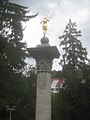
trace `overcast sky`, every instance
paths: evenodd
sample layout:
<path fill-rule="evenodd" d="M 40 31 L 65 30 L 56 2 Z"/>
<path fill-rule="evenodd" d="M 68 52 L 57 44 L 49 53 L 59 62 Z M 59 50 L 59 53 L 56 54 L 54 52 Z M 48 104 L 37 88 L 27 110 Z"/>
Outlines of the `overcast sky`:
<path fill-rule="evenodd" d="M 89 41 L 90 35 L 90 0 L 77 0 L 79 1 L 73 0 L 11 0 L 12 2 L 20 4 L 26 6 L 30 9 L 30 13 L 31 15 L 36 13 L 39 12 L 39 14 L 36 18 L 32 19 L 24 25 L 26 25 L 26 28 L 24 32 L 24 39 L 27 43 L 28 47 L 36 47 L 37 44 L 40 44 L 40 40 L 42 37 L 43 36 L 42 27 L 40 23 L 41 22 L 43 17 L 45 16 L 51 21 L 48 23 L 48 27 L 47 36 L 49 39 L 50 45 L 56 45 L 59 51 L 62 53 L 62 52 L 59 46 L 60 41 L 58 38 L 59 36 L 63 34 L 64 29 L 67 24 L 69 20 L 69 17 L 72 21 L 77 23 L 77 29 L 80 30 L 81 30 L 82 34 L 81 41 L 83 45 L 83 47 L 87 48 L 88 54 L 89 57 L 90 55 L 90 49 L 89 44 L 90 46 L 90 39 Z M 58 64 L 58 60 L 54 60 L 53 70 L 54 69 L 60 69 L 60 67 Z"/>

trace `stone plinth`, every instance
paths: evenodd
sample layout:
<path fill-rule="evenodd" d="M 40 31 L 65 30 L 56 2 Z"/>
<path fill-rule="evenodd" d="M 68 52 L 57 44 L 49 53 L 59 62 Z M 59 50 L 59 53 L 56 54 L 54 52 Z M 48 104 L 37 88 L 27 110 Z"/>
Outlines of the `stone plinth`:
<path fill-rule="evenodd" d="M 53 46 L 45 47 L 47 46 L 44 47 L 40 46 L 42 47 L 33 48 L 29 48 L 28 50 L 31 56 L 36 59 L 36 64 L 38 73 L 40 71 L 51 71 L 52 66 L 52 62 L 54 58 L 58 58 L 59 57 L 59 53 L 56 47 L 57 46 Z"/>
<path fill-rule="evenodd" d="M 41 40 L 41 44 L 34 48 L 28 48 L 28 51 L 30 55 L 34 58 L 35 58 L 36 62 L 37 70 L 37 87 L 36 102 L 36 120 L 51 120 L 51 84 L 50 82 L 51 76 L 52 62 L 54 58 L 59 58 L 60 55 L 58 50 L 57 50 L 56 46 L 51 46 L 48 44 L 49 42 L 48 38 L 44 37 Z"/>

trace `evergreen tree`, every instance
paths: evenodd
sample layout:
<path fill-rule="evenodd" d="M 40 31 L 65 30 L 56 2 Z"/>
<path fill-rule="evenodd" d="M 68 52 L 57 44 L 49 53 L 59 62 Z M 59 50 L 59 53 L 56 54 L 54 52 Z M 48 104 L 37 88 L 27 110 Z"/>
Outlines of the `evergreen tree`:
<path fill-rule="evenodd" d="M 38 15 L 37 14 L 35 15 L 27 16 L 25 15 L 29 12 L 27 8 L 27 7 L 22 6 L 14 3 L 12 3 L 7 0 L 0 0 L 0 113 L 0 117 L 2 120 L 6 118 L 7 116 L 6 110 L 5 106 L 9 105 L 10 106 L 16 105 L 16 111 L 18 109 L 19 113 L 21 109 L 17 107 L 21 104 L 20 102 L 25 94 L 23 94 L 26 87 L 26 84 L 24 80 L 22 79 L 26 79 L 23 75 L 22 73 L 24 68 L 26 64 L 25 62 L 25 58 L 28 56 L 27 51 L 26 52 L 27 47 L 25 42 L 22 42 L 23 36 L 23 30 L 24 30 L 23 26 L 23 22 L 25 22 L 34 17 Z M 3 114 L 1 114 L 2 113 L 3 111 Z"/>
<path fill-rule="evenodd" d="M 31 75 L 26 78 L 25 76 L 23 79 L 23 86 L 24 84 L 23 88 L 22 86 L 21 97 L 18 101 L 16 106 L 16 110 L 14 112 L 13 117 L 15 120 L 19 119 L 26 120 L 24 119 L 29 120 L 35 120 L 35 114 L 36 100 L 36 76 L 37 76 L 36 72 L 32 69 L 31 69 L 28 74 Z"/>
<path fill-rule="evenodd" d="M 54 107 L 56 112 L 53 120 L 77 120 L 89 120 L 90 118 L 89 112 L 90 110 L 90 93 L 89 95 L 90 89 L 90 74 L 89 76 L 90 67 L 88 63 L 87 52 L 85 48 L 83 48 L 81 43 L 79 39 L 77 38 L 81 36 L 81 31 L 78 31 L 76 28 L 76 24 L 71 22 L 71 20 L 69 20 L 69 22 L 66 27 L 64 31 L 64 35 L 58 38 L 63 39 L 60 44 L 62 46 L 64 46 L 63 49 L 66 52 L 62 55 L 62 59 L 60 63 L 61 65 L 62 63 L 62 70 L 65 86 L 62 90 L 61 88 L 60 91 L 56 98 L 55 100 L 54 98 L 55 102 L 55 107 Z"/>
<path fill-rule="evenodd" d="M 59 63 L 63 66 L 63 70 L 65 67 L 65 69 L 67 68 L 69 70 L 74 71 L 82 69 L 86 63 L 87 62 L 88 62 L 87 56 L 87 52 L 85 48 L 81 46 L 83 45 L 82 44 L 81 41 L 77 38 L 81 37 L 81 31 L 76 28 L 77 27 L 75 21 L 73 24 L 70 18 L 69 21 L 70 22 L 66 25 L 63 35 L 58 38 L 62 39 L 61 43 L 60 41 L 60 46 L 64 47 L 63 48 L 64 54 L 62 55 L 62 59 L 60 60 L 61 62 Z"/>
<path fill-rule="evenodd" d="M 6 62 L 7 61 L 8 66 L 13 70 L 18 72 L 18 70 L 21 70 L 25 64 L 25 61 L 24 60 L 27 55 L 26 52 L 26 43 L 24 42 L 22 42 L 23 36 L 23 31 L 24 29 L 22 23 L 27 21 L 31 18 L 35 17 L 37 15 L 31 16 L 26 16 L 26 13 L 28 13 L 27 7 L 22 6 L 12 3 L 8 2 L 8 0 L 1 0 L 0 5 L 0 40 L 2 41 L 0 41 L 2 46 L 0 46 L 1 52 L 1 56 L 2 54 L 3 60 L 4 58 Z"/>

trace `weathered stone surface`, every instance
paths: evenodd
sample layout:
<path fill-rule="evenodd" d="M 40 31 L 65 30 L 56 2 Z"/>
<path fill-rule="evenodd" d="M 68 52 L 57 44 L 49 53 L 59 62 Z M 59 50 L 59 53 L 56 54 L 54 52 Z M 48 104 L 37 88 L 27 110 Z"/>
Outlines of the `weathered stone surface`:
<path fill-rule="evenodd" d="M 37 75 L 37 89 L 36 104 L 36 120 L 51 120 L 51 93 L 50 82 L 51 74 L 46 72 L 39 72 Z"/>
<path fill-rule="evenodd" d="M 54 58 L 59 58 L 60 55 L 58 50 L 57 50 L 56 46 L 50 46 L 49 43 L 49 39 L 47 37 L 43 37 L 41 40 L 41 44 L 34 48 L 28 48 L 28 51 L 31 56 L 36 60 L 37 72 L 37 87 L 36 102 L 36 120 L 51 120 L 51 84 L 50 82 L 51 76 L 52 62 Z"/>
<path fill-rule="evenodd" d="M 46 37 L 42 37 L 41 40 L 41 44 L 48 44 L 49 43 L 49 39 Z"/>

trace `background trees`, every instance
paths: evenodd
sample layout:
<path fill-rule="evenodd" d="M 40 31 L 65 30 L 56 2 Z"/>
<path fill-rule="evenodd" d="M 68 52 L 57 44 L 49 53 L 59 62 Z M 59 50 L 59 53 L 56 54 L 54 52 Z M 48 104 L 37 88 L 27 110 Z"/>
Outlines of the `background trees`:
<path fill-rule="evenodd" d="M 60 60 L 60 64 L 63 65 L 63 70 L 64 68 L 65 67 L 66 67 L 75 71 L 78 70 L 82 69 L 86 63 L 87 61 L 88 63 L 87 54 L 86 48 L 83 47 L 81 41 L 77 38 L 81 37 L 81 31 L 76 28 L 77 27 L 75 21 L 73 24 L 70 18 L 69 21 L 70 22 L 66 25 L 63 35 L 58 38 L 62 39 L 61 43 L 60 41 L 60 47 L 61 45 L 64 52 L 63 56 L 62 54 L 62 59 Z"/>
<path fill-rule="evenodd" d="M 70 19 L 69 22 L 66 26 L 63 35 L 58 38 L 62 39 L 61 43 L 60 41 L 60 46 L 61 46 L 64 52 L 63 56 L 62 54 L 62 60 L 61 58 L 60 63 L 62 66 L 62 75 L 64 79 L 64 86 L 65 86 L 62 90 L 61 88 L 59 94 L 55 95 L 54 100 L 55 110 L 54 115 L 55 113 L 54 120 L 58 119 L 65 120 L 76 120 L 74 119 L 81 120 L 89 120 L 90 118 L 89 112 L 90 110 L 89 106 L 90 104 L 90 93 L 89 95 L 90 89 L 90 74 L 89 76 L 90 67 L 88 61 L 89 61 L 87 57 L 87 52 L 85 48 L 82 45 L 81 41 L 78 39 L 81 35 L 81 31 L 77 30 L 76 25 L 76 23 L 72 23 L 72 22 Z"/>
<path fill-rule="evenodd" d="M 27 77 L 23 77 L 23 87 L 22 87 L 20 92 L 21 96 L 20 99 L 18 99 L 16 103 L 17 103 L 16 106 L 16 110 L 14 111 L 13 118 L 17 120 L 18 119 L 26 120 L 24 119 L 29 120 L 34 120 L 35 118 L 35 109 L 36 105 L 35 107 L 36 103 L 36 73 L 33 69 L 31 70 L 30 70 L 28 74 L 30 75 Z"/>
<path fill-rule="evenodd" d="M 16 106 L 15 115 L 15 119 L 20 119 L 20 116 L 23 120 L 25 117 L 25 115 L 27 113 L 26 108 L 27 108 L 26 105 L 27 105 L 25 95 L 27 96 L 27 99 L 29 99 L 30 104 L 32 103 L 33 104 L 33 100 L 34 100 L 32 95 L 31 95 L 33 91 L 31 89 L 33 85 L 33 82 L 30 83 L 28 79 L 29 79 L 24 76 L 23 73 L 26 63 L 25 62 L 25 58 L 28 56 L 27 51 L 27 47 L 25 42 L 22 42 L 23 36 L 23 32 L 24 28 L 23 27 L 23 23 L 36 16 L 38 14 L 29 16 L 25 15 L 29 12 L 27 8 L 27 7 L 22 6 L 17 4 L 12 3 L 7 0 L 1 0 L 0 3 L 0 117 L 2 120 L 8 118 L 9 113 L 7 112 L 6 111 L 6 106 L 10 106 L 12 107 L 13 105 Z M 31 114 L 33 115 L 29 115 L 29 120 L 30 120 L 30 116 L 32 120 L 33 119 L 34 116 L 33 111 L 33 107 L 30 107 L 34 105 L 30 105 L 29 105 L 31 112 Z M 22 110 L 24 112 L 25 109 L 25 114 L 22 114 Z M 28 95 L 29 93 L 27 92 L 31 92 L 30 93 L 31 96 Z M 31 97 L 32 97 L 32 99 L 30 98 Z M 33 78 L 29 78 L 31 79 Z M 23 109 L 21 109 L 22 107 Z"/>

